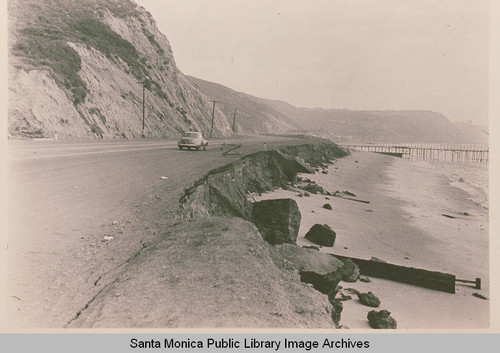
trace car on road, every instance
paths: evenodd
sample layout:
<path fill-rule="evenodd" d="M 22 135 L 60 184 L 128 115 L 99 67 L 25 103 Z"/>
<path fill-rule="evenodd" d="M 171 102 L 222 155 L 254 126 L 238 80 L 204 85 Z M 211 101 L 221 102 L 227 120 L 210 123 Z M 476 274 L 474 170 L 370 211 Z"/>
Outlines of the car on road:
<path fill-rule="evenodd" d="M 184 134 L 178 143 L 178 147 L 181 151 L 183 148 L 190 149 L 194 149 L 198 150 L 202 147 L 205 151 L 208 145 L 208 141 L 203 138 L 203 134 L 201 132 L 189 131 L 185 133 Z"/>

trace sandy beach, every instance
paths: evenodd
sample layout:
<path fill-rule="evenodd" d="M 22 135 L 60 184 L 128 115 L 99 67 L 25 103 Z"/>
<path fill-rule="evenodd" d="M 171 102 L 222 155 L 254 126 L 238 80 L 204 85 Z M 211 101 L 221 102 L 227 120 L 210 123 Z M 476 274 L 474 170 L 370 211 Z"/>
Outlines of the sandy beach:
<path fill-rule="evenodd" d="M 281 190 L 262 195 L 258 199 L 291 197 L 298 203 L 302 218 L 297 244 L 302 245 L 313 245 L 303 237 L 312 225 L 317 223 L 329 225 L 337 234 L 335 245 L 330 248 L 322 246 L 321 251 L 339 255 L 368 259 L 374 257 L 395 264 L 454 274 L 457 278 L 474 280 L 478 276 L 482 281 L 482 290 L 457 283 L 456 295 L 371 277 L 371 282 L 340 283 L 343 288 L 353 288 L 361 292 L 371 291 L 382 301 L 378 310 L 387 309 L 398 322 L 398 329 L 485 329 L 489 327 L 489 301 L 475 297 L 471 294 L 478 293 L 489 298 L 488 239 L 488 219 L 487 196 L 480 197 L 470 190 L 469 184 L 487 189 L 487 185 L 476 185 L 468 179 L 478 175 L 487 178 L 487 165 L 467 166 L 447 165 L 437 162 L 417 161 L 364 152 L 353 152 L 351 156 L 336 160 L 326 174 L 301 175 L 316 182 L 330 192 L 348 191 L 356 195 L 357 199 L 369 201 L 369 205 L 336 197 L 312 194 L 308 197 L 299 197 L 297 192 Z M 352 300 L 344 301 L 341 323 L 343 328 L 356 329 L 369 329 L 367 314 L 372 308 L 362 305 L 354 295 Z M 330 203 L 332 210 L 321 208 L 326 203 Z"/>

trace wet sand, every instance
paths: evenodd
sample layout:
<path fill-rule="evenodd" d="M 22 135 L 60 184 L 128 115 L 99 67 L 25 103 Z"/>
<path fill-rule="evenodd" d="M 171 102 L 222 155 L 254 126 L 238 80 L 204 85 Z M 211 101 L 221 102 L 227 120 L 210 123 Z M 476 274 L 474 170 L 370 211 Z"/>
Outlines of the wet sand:
<path fill-rule="evenodd" d="M 467 198 L 464 191 L 450 185 L 450 181 L 431 163 L 407 160 L 376 154 L 355 152 L 350 156 L 336 161 L 327 174 L 304 175 L 330 191 L 348 191 L 355 194 L 357 199 L 370 201 L 369 205 L 334 197 L 313 194 L 309 197 L 297 197 L 297 192 L 278 190 L 260 197 L 269 198 L 292 197 L 297 201 L 302 217 L 297 244 L 302 245 L 312 245 L 304 236 L 314 223 L 327 224 L 338 234 L 333 248 L 322 247 L 321 251 L 347 256 L 369 259 L 373 256 L 391 263 L 454 274 L 459 278 L 472 280 L 479 276 L 482 280 L 482 290 L 456 283 L 456 295 L 371 277 L 371 282 L 340 283 L 345 288 L 354 288 L 361 292 L 372 291 L 382 302 L 377 310 L 388 309 L 397 321 L 399 329 L 485 329 L 489 327 L 489 301 L 473 297 L 472 293 L 478 293 L 489 298 L 488 247 L 488 210 Z M 341 322 L 346 329 L 369 329 L 367 314 L 372 308 L 361 305 L 354 295 L 353 300 L 345 301 Z M 333 209 L 328 210 L 321 207 L 326 203 L 330 203 Z M 443 213 L 456 218 L 444 217 Z"/>

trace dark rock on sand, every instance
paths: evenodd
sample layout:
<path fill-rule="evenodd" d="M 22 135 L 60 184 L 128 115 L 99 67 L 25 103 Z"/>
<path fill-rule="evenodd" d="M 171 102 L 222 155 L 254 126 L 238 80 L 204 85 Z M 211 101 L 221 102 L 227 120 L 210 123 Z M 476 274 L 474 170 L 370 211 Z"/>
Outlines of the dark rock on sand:
<path fill-rule="evenodd" d="M 353 193 L 348 191 L 343 191 L 344 194 L 350 196 L 355 197 L 357 196 Z"/>
<path fill-rule="evenodd" d="M 344 266 L 342 272 L 342 280 L 346 282 L 354 282 L 358 279 L 360 275 L 360 271 L 359 266 L 354 263 L 351 259 L 347 258 L 344 258 L 340 260 L 343 262 Z"/>
<path fill-rule="evenodd" d="M 328 300 L 332 305 L 331 317 L 336 326 L 338 327 L 340 320 L 341 313 L 343 308 L 341 301 L 335 297 L 339 289 L 338 285 L 342 276 L 343 263 L 338 259 L 328 254 L 290 244 L 284 244 L 275 246 L 275 249 L 281 256 L 285 260 L 287 264 L 295 268 L 299 271 L 301 281 L 312 285 L 314 289 L 328 296 Z"/>
<path fill-rule="evenodd" d="M 390 316 L 390 312 L 386 310 L 377 311 L 373 310 L 368 313 L 367 317 L 370 325 L 373 329 L 397 329 L 397 321 Z"/>
<path fill-rule="evenodd" d="M 284 259 L 299 272 L 302 271 L 307 271 L 314 272 L 320 275 L 325 275 L 333 272 L 338 273 L 338 277 L 341 278 L 343 265 L 341 261 L 335 257 L 325 253 L 291 244 L 281 244 L 274 247 L 275 251 L 279 253 L 279 257 Z"/>
<path fill-rule="evenodd" d="M 306 233 L 305 238 L 317 244 L 324 246 L 333 247 L 336 237 L 336 232 L 332 230 L 329 226 L 325 224 L 325 225 L 316 224 L 311 227 L 311 229 Z"/>
<path fill-rule="evenodd" d="M 343 310 L 343 305 L 341 300 L 337 299 L 334 299 L 330 301 L 332 305 L 332 319 L 335 325 L 338 327 L 340 322 L 342 310 Z"/>
<path fill-rule="evenodd" d="M 485 300 L 488 300 L 488 298 L 478 293 L 473 293 L 472 295 L 475 297 Z"/>
<path fill-rule="evenodd" d="M 340 297 L 339 300 L 343 301 L 352 300 L 352 297 L 343 293 L 340 293 Z"/>
<path fill-rule="evenodd" d="M 362 293 L 358 294 L 358 297 L 361 303 L 364 305 L 372 307 L 379 307 L 380 303 L 380 300 L 371 292 L 367 292 L 369 293 Z"/>
<path fill-rule="evenodd" d="M 369 278 L 365 276 L 360 276 L 359 280 L 362 282 L 369 283 L 371 282 L 370 278 Z"/>
<path fill-rule="evenodd" d="M 328 203 L 324 204 L 322 207 L 325 209 L 332 210 L 332 206 Z"/>
<path fill-rule="evenodd" d="M 359 291 L 355 290 L 357 289 L 351 288 L 346 288 L 345 291 L 349 293 L 356 294 L 354 295 L 358 295 L 360 294 Z"/>
<path fill-rule="evenodd" d="M 300 186 L 301 189 L 309 192 L 315 194 L 324 194 L 324 189 L 320 186 L 316 184 L 312 183 L 310 184 Z"/>
<path fill-rule="evenodd" d="M 320 292 L 329 296 L 329 298 L 333 298 L 338 291 L 337 287 L 342 275 L 338 272 L 333 272 L 326 274 L 320 274 L 316 272 L 310 271 L 299 271 L 301 282 L 312 284 L 314 288 Z"/>
<path fill-rule="evenodd" d="M 252 213 L 253 220 L 265 240 L 271 244 L 279 244 L 288 243 L 295 244 L 300 225 L 301 215 L 296 202 L 292 199 L 277 199 L 273 200 L 266 200 L 254 203 Z"/>
<path fill-rule="evenodd" d="M 303 248 L 307 249 L 311 249 L 319 251 L 320 249 L 319 247 L 312 245 L 308 246 L 303 246 Z"/>

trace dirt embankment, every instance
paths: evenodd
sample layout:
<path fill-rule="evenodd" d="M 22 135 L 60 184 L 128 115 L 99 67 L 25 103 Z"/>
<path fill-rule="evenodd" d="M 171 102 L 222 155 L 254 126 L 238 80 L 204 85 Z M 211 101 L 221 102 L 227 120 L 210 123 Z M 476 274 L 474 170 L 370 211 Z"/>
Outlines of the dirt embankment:
<path fill-rule="evenodd" d="M 314 166 L 347 154 L 331 142 L 321 142 L 317 144 L 307 144 L 296 148 L 297 154 L 291 156 L 275 150 L 256 153 L 210 172 L 188 189 L 181 198 L 178 222 L 162 231 L 154 242 L 148 244 L 126 263 L 109 283 L 68 323 L 68 327 L 254 327 L 335 328 L 341 311 L 332 301 L 332 294 L 315 290 L 316 284 L 301 281 L 300 271 L 311 271 L 325 277 L 332 273 L 341 275 L 343 264 L 331 256 L 290 244 L 273 246 L 266 242 L 250 219 L 252 204 L 247 198 L 247 192 L 261 192 L 283 186 L 295 179 L 297 173 L 308 168 L 294 157 L 307 157 L 306 152 L 319 158 L 310 160 Z M 332 292 L 337 289 L 334 281 L 330 283 Z"/>
<path fill-rule="evenodd" d="M 187 190 L 180 200 L 181 210 L 179 214 L 182 218 L 193 219 L 200 217 L 227 215 L 240 217 L 247 220 L 251 218 L 252 204 L 249 200 L 249 193 L 261 193 L 278 188 L 288 188 L 290 182 L 294 182 L 298 173 L 306 173 L 311 172 L 312 167 L 322 166 L 336 158 L 347 156 L 346 152 L 333 143 L 325 141 L 317 144 L 312 143 L 290 146 L 285 146 L 278 149 L 254 153 L 246 156 L 234 162 L 211 171 Z"/>

